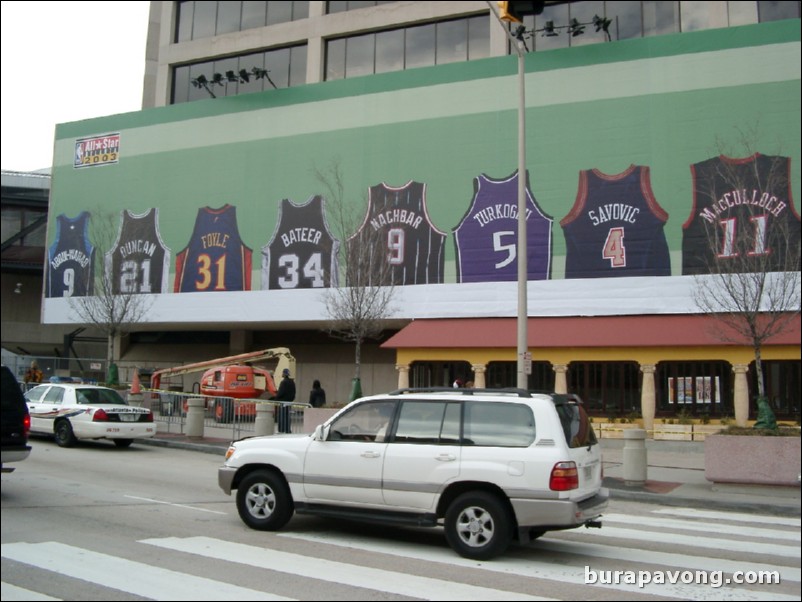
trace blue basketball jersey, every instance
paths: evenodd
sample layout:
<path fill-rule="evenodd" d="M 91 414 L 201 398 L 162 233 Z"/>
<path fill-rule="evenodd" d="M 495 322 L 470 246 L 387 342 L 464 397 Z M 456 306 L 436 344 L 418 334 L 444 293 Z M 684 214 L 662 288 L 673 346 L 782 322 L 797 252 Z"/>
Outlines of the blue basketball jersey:
<path fill-rule="evenodd" d="M 566 242 L 566 261 L 565 278 L 591 278 L 625 276 L 669 276 L 671 272 L 670 258 L 664 228 L 668 215 L 655 199 L 651 188 L 649 167 L 631 165 L 626 171 L 615 175 L 605 174 L 596 169 L 580 171 L 577 197 L 571 211 L 561 222 Z"/>
<path fill-rule="evenodd" d="M 251 274 L 252 250 L 244 244 L 239 235 L 235 206 L 228 204 L 218 209 L 205 207 L 198 210 L 194 230 L 188 245 L 176 256 L 176 274 L 174 288 L 174 292 L 236 291 L 251 290 Z"/>
<path fill-rule="evenodd" d="M 517 279 L 518 227 L 518 178 L 516 170 L 509 178 L 498 180 L 492 179 L 483 174 L 474 179 L 474 194 L 471 206 L 454 231 L 456 250 L 458 282 L 513 281 Z M 551 272 L 552 242 L 551 236 L 553 219 L 541 210 L 530 190 L 527 173 L 526 191 L 527 257 L 527 280 L 544 280 L 550 278 Z"/>
<path fill-rule="evenodd" d="M 55 241 L 48 250 L 48 260 L 46 286 L 46 297 L 67 297 L 92 295 L 94 290 L 94 248 L 89 242 L 88 227 L 91 213 L 84 211 L 74 218 L 68 218 L 64 213 L 56 217 L 56 236 Z"/>

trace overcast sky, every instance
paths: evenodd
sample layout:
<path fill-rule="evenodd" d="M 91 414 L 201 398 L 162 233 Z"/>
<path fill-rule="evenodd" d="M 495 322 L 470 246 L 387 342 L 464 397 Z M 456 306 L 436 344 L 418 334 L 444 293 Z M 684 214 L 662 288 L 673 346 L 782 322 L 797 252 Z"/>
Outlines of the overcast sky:
<path fill-rule="evenodd" d="M 0 167 L 4 170 L 31 171 L 52 166 L 55 124 L 139 110 L 141 103 L 149 6 L 150 2 L 86 2 L 2 1 L 1 27 L 2 93 L 0 137 L 2 141 Z"/>

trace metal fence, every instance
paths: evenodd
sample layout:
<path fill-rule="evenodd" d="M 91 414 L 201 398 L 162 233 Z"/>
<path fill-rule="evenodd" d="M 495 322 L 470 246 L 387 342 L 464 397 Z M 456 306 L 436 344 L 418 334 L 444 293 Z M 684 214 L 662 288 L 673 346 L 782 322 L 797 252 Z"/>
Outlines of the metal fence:
<path fill-rule="evenodd" d="M 204 399 L 204 436 L 230 438 L 234 440 L 255 434 L 256 409 L 258 405 L 269 405 L 275 418 L 275 432 L 279 432 L 280 415 L 283 406 L 288 414 L 291 433 L 303 433 L 304 411 L 310 404 L 287 403 L 265 400 L 236 399 L 229 397 L 211 397 L 175 391 L 153 391 L 143 390 L 143 407 L 147 407 L 153 411 L 154 421 L 162 423 L 161 432 L 181 434 L 186 432 L 188 399 Z"/>

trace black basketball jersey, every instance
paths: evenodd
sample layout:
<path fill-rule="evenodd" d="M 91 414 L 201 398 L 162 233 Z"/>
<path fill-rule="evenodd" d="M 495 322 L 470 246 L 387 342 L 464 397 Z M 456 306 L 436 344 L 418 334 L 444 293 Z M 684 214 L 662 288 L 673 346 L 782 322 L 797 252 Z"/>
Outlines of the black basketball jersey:
<path fill-rule="evenodd" d="M 86 211 L 71 219 L 62 213 L 56 217 L 56 239 L 48 250 L 48 260 L 46 286 L 46 297 L 67 297 L 92 295 L 94 291 L 94 262 L 95 248 L 90 244 L 88 232 L 90 213 Z"/>
<path fill-rule="evenodd" d="M 670 256 L 664 230 L 668 215 L 656 201 L 651 188 L 649 167 L 632 165 L 625 171 L 616 175 L 605 174 L 596 169 L 580 171 L 577 196 L 571 211 L 561 222 L 566 242 L 566 257 L 565 278 L 590 278 L 624 276 L 671 276 Z"/>
<path fill-rule="evenodd" d="M 244 244 L 239 235 L 235 206 L 228 204 L 218 209 L 204 207 L 198 210 L 194 230 L 188 245 L 176 257 L 176 271 L 174 292 L 236 291 L 251 290 L 251 276 L 252 250 Z"/>
<path fill-rule="evenodd" d="M 268 244 L 262 247 L 262 289 L 300 289 L 336 286 L 338 278 L 337 260 L 339 243 L 330 232 L 325 218 L 322 196 L 314 196 L 304 204 L 298 206 L 287 199 L 281 200 L 276 228 Z"/>
<path fill-rule="evenodd" d="M 116 240 L 105 259 L 107 275 L 110 279 L 112 291 L 115 294 L 137 293 L 142 294 L 167 292 L 171 253 L 161 239 L 158 222 L 158 208 L 152 208 L 142 214 L 133 214 L 127 210 L 122 211 L 122 216 Z"/>
<path fill-rule="evenodd" d="M 784 256 L 789 249 L 798 248 L 800 241 L 800 217 L 794 206 L 791 191 L 791 169 L 789 157 L 757 154 L 739 160 L 722 155 L 691 165 L 693 188 L 693 206 L 689 217 L 683 226 L 683 239 L 682 248 L 683 274 L 701 274 L 728 270 L 727 265 L 734 265 L 738 270 L 773 271 L 789 269 Z M 749 256 L 757 260 L 750 266 Z"/>
<path fill-rule="evenodd" d="M 383 183 L 370 187 L 367 213 L 359 229 L 348 241 L 349 253 L 353 253 L 355 243 L 364 246 L 366 241 L 373 241 L 385 255 L 389 264 L 392 284 L 405 285 L 443 283 L 444 278 L 444 249 L 446 233 L 439 230 L 430 222 L 426 206 L 426 184 L 411 181 L 398 189 Z"/>

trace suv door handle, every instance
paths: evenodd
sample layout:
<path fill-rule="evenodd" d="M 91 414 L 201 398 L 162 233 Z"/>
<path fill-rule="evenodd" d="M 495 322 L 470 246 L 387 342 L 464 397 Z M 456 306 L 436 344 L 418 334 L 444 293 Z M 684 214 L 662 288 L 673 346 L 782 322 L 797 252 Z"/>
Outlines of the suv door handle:
<path fill-rule="evenodd" d="M 437 455 L 435 459 L 439 461 L 446 462 L 454 461 L 456 460 L 456 456 L 452 454 L 444 454 Z"/>
<path fill-rule="evenodd" d="M 369 458 L 376 458 L 381 456 L 381 454 L 377 452 L 373 451 L 366 451 L 361 454 L 362 457 Z"/>

